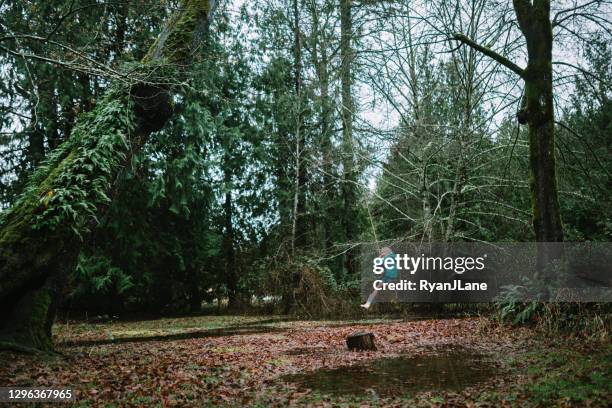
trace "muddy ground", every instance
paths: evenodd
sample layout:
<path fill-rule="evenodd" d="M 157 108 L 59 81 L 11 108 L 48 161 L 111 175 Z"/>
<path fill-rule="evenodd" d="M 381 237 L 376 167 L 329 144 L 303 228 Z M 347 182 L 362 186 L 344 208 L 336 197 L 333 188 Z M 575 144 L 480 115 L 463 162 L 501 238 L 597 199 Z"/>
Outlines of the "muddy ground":
<path fill-rule="evenodd" d="M 76 394 L 75 406 L 289 406 L 609 406 L 612 402 L 612 350 L 609 342 L 541 335 L 529 328 L 500 327 L 483 318 L 426 319 L 410 321 L 387 319 L 352 321 L 288 321 L 278 317 L 205 316 L 171 319 L 93 324 L 69 322 L 56 325 L 54 332 L 59 356 L 46 357 L 0 352 L 0 386 L 74 387 Z M 376 351 L 352 352 L 346 349 L 345 336 L 358 331 L 369 331 L 375 334 Z"/>

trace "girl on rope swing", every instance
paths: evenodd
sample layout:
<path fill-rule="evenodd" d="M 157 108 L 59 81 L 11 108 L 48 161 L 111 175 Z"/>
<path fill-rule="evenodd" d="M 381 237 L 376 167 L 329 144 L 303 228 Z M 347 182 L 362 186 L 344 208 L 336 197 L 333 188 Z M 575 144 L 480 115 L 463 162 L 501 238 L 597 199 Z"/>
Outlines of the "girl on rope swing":
<path fill-rule="evenodd" d="M 390 247 L 382 247 L 379 252 L 379 258 L 383 258 L 382 265 L 386 265 L 385 266 L 383 277 L 383 283 L 388 283 L 394 281 L 397 277 L 398 272 L 397 267 L 395 263 L 395 259 L 396 255 Z M 378 293 L 376 289 L 371 292 L 365 303 L 359 306 L 367 310 L 368 310 L 372 304 L 373 304 Z M 385 262 L 389 257 L 394 262 Z"/>

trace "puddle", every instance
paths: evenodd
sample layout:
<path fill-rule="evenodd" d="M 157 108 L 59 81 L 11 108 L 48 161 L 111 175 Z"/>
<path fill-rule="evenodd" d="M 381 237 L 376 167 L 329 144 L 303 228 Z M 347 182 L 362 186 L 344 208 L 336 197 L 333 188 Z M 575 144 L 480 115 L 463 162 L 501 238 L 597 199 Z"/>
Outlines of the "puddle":
<path fill-rule="evenodd" d="M 282 378 L 286 381 L 296 383 L 302 389 L 308 388 L 326 394 L 340 395 L 347 394 L 371 394 L 371 390 L 381 397 L 399 396 L 426 391 L 458 391 L 491 378 L 496 372 L 496 367 L 481 356 L 464 349 L 458 349 L 437 354 L 410 357 L 406 356 L 378 359 L 365 364 L 341 367 L 333 369 L 321 369 L 310 373 L 289 375 Z"/>

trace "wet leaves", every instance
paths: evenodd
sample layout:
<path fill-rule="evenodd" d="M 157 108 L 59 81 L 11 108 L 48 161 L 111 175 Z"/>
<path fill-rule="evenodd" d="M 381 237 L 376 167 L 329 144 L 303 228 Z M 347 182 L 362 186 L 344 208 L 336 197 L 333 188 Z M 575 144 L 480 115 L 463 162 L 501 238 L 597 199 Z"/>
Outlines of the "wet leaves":
<path fill-rule="evenodd" d="M 371 360 L 405 355 L 416 356 L 433 353 L 458 345 L 475 353 L 495 356 L 500 369 L 508 369 L 501 358 L 517 354 L 532 342 L 529 331 L 502 329 L 480 335 L 478 319 L 427 320 L 408 322 L 391 321 L 365 325 L 359 323 L 344 325 L 327 322 L 292 322 L 268 323 L 275 331 L 253 333 L 243 330 L 227 330 L 221 335 L 163 340 L 163 333 L 201 331 L 222 327 L 224 323 L 199 318 L 186 321 L 173 319 L 161 325 L 153 323 L 119 323 L 81 327 L 58 331 L 58 344 L 73 344 L 58 348 L 66 357 L 43 360 L 30 356 L 2 354 L 0 358 L 10 358 L 11 364 L 3 363 L 0 369 L 0 382 L 3 386 L 20 385 L 59 387 L 71 386 L 76 389 L 77 401 L 85 405 L 102 406 L 121 400 L 121 405 L 142 406 L 201 406 L 205 404 L 279 406 L 299 403 L 314 406 L 337 406 L 342 403 L 353 406 L 424 404 L 428 406 L 488 406 L 476 397 L 483 392 L 499 393 L 509 386 L 505 378 L 492 378 L 488 385 L 458 393 L 418 393 L 410 404 L 406 400 L 381 398 L 374 390 L 358 399 L 324 395 L 283 380 L 285 375 L 366 363 Z M 345 336 L 356 331 L 374 332 L 378 351 L 350 352 L 346 349 Z M 109 329 L 118 338 L 134 336 L 133 341 L 92 345 L 89 340 L 99 340 Z M 226 327 L 262 325 L 254 319 L 225 322 Z M 499 407 L 509 403 L 502 396 L 496 400 Z M 512 384 L 521 381 L 519 377 L 510 379 Z M 146 341 L 147 333 L 156 340 Z"/>

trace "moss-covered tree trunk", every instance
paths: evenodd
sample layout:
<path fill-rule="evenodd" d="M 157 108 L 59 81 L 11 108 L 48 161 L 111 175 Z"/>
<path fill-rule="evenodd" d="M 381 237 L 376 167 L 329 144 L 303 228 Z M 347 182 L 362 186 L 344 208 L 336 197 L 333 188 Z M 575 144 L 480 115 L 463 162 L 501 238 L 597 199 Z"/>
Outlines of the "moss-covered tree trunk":
<path fill-rule="evenodd" d="M 555 153 L 552 55 L 553 38 L 550 16 L 550 0 L 537 0 L 532 4 L 524 0 L 514 0 L 514 6 L 520 28 L 526 40 L 528 53 L 528 64 L 524 72 L 525 92 L 524 105 L 519 113 L 519 122 L 528 124 L 529 132 L 529 141 L 530 185 L 534 232 L 537 242 L 563 242 L 563 232 L 559 205 Z M 537 271 L 543 271 L 546 266 L 560 255 L 555 246 L 539 248 Z"/>
<path fill-rule="evenodd" d="M 492 58 L 521 77 L 525 84 L 525 95 L 523 107 L 518 114 L 519 123 L 528 125 L 529 129 L 530 188 L 534 231 L 537 242 L 563 242 L 563 232 L 559 202 L 555 154 L 552 53 L 553 40 L 552 25 L 550 18 L 551 0 L 513 0 L 514 9 L 520 29 L 526 41 L 528 56 L 527 67 L 523 69 L 504 57 L 489 49 L 476 43 L 464 35 L 455 33 L 454 38 Z M 562 255 L 557 246 L 546 247 L 541 245 L 538 251 L 537 270 L 541 271 L 553 260 L 557 259 Z"/>
<path fill-rule="evenodd" d="M 190 63 L 199 48 L 214 6 L 214 0 L 183 0 L 178 10 L 168 23 L 141 63 L 131 67 L 123 80 L 114 83 L 95 109 L 79 118 L 68 140 L 52 153 L 36 171 L 24 192 L 10 209 L 1 215 L 0 224 L 0 347 L 48 351 L 52 349 L 51 328 L 58 296 L 67 277 L 76 263 L 80 244 L 97 221 L 97 213 L 111 202 L 109 196 L 118 174 L 135 151 L 141 148 L 151 133 L 162 128 L 172 113 L 171 97 L 172 85 Z"/>

